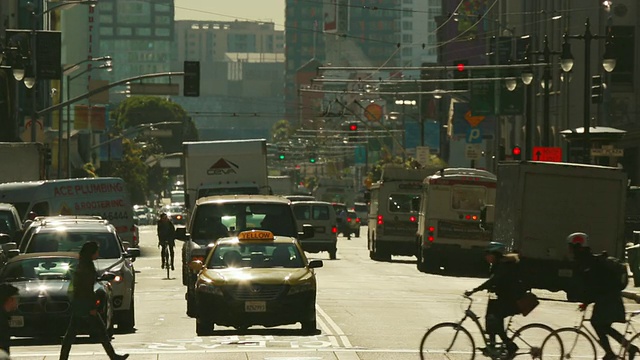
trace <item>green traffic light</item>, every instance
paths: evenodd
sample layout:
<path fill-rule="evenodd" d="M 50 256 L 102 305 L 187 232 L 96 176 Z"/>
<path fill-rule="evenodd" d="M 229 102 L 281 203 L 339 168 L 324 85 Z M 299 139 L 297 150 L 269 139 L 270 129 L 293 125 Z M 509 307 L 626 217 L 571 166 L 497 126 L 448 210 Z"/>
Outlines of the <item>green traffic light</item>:
<path fill-rule="evenodd" d="M 285 155 L 283 154 L 279 154 L 279 158 L 280 160 L 284 160 L 285 159 Z"/>
<path fill-rule="evenodd" d="M 309 158 L 309 162 L 311 163 L 315 163 L 316 161 L 316 159 L 314 158 Z"/>

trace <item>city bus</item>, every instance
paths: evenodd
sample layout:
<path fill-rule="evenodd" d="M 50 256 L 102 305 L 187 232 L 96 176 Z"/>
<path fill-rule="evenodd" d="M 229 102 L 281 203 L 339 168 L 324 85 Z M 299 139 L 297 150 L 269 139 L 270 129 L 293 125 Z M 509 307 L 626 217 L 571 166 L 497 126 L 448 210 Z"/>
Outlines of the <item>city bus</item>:
<path fill-rule="evenodd" d="M 486 274 L 487 265 L 483 255 L 486 245 L 491 241 L 494 216 L 492 211 L 487 211 L 486 222 L 480 223 L 482 209 L 493 209 L 496 195 L 496 176 L 486 170 L 470 168 L 446 168 L 425 179 L 423 183 L 415 245 L 418 250 L 417 268 L 422 272 L 454 272 L 478 275 Z"/>

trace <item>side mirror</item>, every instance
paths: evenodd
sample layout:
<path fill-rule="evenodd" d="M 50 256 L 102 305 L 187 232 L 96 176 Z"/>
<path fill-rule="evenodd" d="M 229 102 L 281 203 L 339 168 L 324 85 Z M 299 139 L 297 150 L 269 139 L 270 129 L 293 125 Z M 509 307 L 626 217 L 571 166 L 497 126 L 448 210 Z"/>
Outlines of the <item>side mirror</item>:
<path fill-rule="evenodd" d="M 112 273 L 108 272 L 106 272 L 104 273 L 98 277 L 98 280 L 101 281 L 113 281 L 116 277 L 116 275 Z"/>
<path fill-rule="evenodd" d="M 0 244 L 0 248 L 3 252 L 7 252 L 11 250 L 16 249 L 18 248 L 17 243 L 13 242 L 6 242 L 8 243 Z"/>
<path fill-rule="evenodd" d="M 186 227 L 177 227 L 176 229 L 175 236 L 176 240 L 183 241 L 187 241 L 188 239 L 188 235 L 186 231 Z"/>
<path fill-rule="evenodd" d="M 189 267 L 192 272 L 192 273 L 196 274 L 200 272 L 204 266 L 203 262 L 199 260 L 194 260 L 189 263 Z"/>
<path fill-rule="evenodd" d="M 315 234 L 315 230 L 313 226 L 309 224 L 303 224 L 302 229 L 303 227 L 303 229 L 302 233 L 299 233 L 299 239 L 307 239 L 312 238 Z"/>
<path fill-rule="evenodd" d="M 323 261 L 321 260 L 311 260 L 308 265 L 309 268 L 318 268 L 323 267 Z"/>
<path fill-rule="evenodd" d="M 141 256 L 141 253 L 139 248 L 129 248 L 126 250 L 125 257 L 128 258 L 136 258 Z"/>
<path fill-rule="evenodd" d="M 7 252 L 7 258 L 12 258 L 20 254 L 20 253 L 19 249 L 12 249 L 8 251 Z"/>

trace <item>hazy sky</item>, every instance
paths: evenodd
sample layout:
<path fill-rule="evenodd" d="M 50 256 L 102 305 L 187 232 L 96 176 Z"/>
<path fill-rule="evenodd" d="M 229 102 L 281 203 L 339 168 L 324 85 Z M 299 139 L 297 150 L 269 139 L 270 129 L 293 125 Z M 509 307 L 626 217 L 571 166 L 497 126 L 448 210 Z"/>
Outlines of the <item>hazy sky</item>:
<path fill-rule="evenodd" d="M 175 0 L 175 20 L 208 20 L 231 21 L 236 20 L 274 21 L 277 29 L 283 29 L 284 23 L 284 16 L 285 0 Z"/>

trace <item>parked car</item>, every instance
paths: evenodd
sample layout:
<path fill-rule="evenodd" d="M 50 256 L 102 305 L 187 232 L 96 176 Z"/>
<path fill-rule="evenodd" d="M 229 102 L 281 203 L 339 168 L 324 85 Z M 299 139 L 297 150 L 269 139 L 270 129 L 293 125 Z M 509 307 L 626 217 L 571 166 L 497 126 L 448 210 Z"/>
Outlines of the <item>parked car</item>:
<path fill-rule="evenodd" d="M 273 232 L 262 230 L 250 230 L 241 232 L 234 238 L 221 239 L 214 244 L 206 259 L 193 261 L 190 266 L 198 275 L 194 289 L 197 310 L 193 315 L 196 319 L 196 332 L 198 336 L 210 335 L 215 325 L 232 326 L 238 329 L 245 329 L 253 325 L 259 325 L 270 327 L 300 322 L 304 333 L 312 333 L 316 331 L 316 301 L 317 285 L 314 269 L 324 266 L 321 260 L 308 261 L 297 240 L 289 236 L 274 236 Z"/>
<path fill-rule="evenodd" d="M 140 256 L 140 250 L 136 248 L 130 248 L 126 250 L 113 225 L 109 223 L 91 222 L 82 222 L 72 223 L 66 222 L 62 224 L 51 223 L 38 226 L 24 246 L 25 253 L 60 252 L 79 252 L 83 244 L 89 241 L 96 241 L 99 245 L 99 256 L 95 263 L 98 271 L 116 274 L 115 280 L 111 282 L 113 291 L 114 322 L 118 325 L 118 329 L 131 330 L 135 324 L 134 298 L 135 282 L 135 274 L 132 259 Z"/>
<path fill-rule="evenodd" d="M 301 201 L 292 203 L 292 208 L 298 224 L 298 231 L 303 232 L 302 224 L 309 224 L 313 226 L 314 230 L 314 237 L 299 240 L 304 251 L 315 253 L 322 251 L 327 251 L 331 259 L 336 259 L 337 245 L 337 232 L 338 232 L 336 215 L 331 203 L 319 201 Z"/>
<path fill-rule="evenodd" d="M 6 234 L 10 236 L 13 241 L 17 241 L 21 235 L 22 230 L 22 222 L 18 211 L 14 205 L 7 203 L 0 203 L 0 234 Z"/>
<path fill-rule="evenodd" d="M 361 202 L 356 202 L 355 201 L 353 210 L 355 211 L 358 217 L 361 220 L 360 223 L 361 226 L 366 224 L 368 217 L 369 207 L 367 203 Z"/>
<path fill-rule="evenodd" d="M 51 253 L 39 253 L 19 255 L 9 260 L 0 273 L 0 283 L 8 283 L 19 288 L 18 303 L 18 310 L 9 316 L 9 331 L 12 336 L 28 337 L 59 336 L 64 334 L 71 316 L 71 301 L 68 294 L 72 274 L 78 263 L 78 254 L 67 252 L 55 252 Z M 113 321 L 112 288 L 108 281 L 113 275 L 104 277 L 93 286 L 99 302 L 98 311 L 103 318 L 108 331 L 112 329 Z M 89 333 L 88 329 L 84 329 L 83 333 Z"/>
<path fill-rule="evenodd" d="M 133 210 L 134 218 L 134 222 L 138 225 L 153 225 L 153 218 L 152 216 L 153 212 L 145 205 L 134 205 Z"/>

